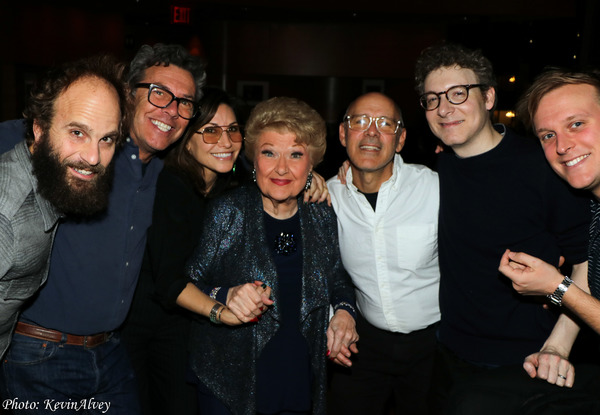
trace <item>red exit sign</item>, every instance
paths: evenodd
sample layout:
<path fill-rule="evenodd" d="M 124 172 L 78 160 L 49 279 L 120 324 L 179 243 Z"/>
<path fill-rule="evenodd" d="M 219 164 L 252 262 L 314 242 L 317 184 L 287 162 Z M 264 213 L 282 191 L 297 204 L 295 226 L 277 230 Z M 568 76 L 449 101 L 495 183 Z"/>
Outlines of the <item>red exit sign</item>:
<path fill-rule="evenodd" d="M 191 8 L 187 7 L 171 6 L 171 23 L 178 24 L 189 24 L 190 20 Z"/>

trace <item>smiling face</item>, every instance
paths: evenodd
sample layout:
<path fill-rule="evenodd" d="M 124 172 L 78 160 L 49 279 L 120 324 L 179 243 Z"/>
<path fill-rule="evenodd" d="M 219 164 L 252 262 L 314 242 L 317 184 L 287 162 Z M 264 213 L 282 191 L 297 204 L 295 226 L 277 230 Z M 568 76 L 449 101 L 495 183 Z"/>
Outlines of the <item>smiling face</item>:
<path fill-rule="evenodd" d="M 165 108 L 159 108 L 151 104 L 148 100 L 148 88 L 137 88 L 135 98 L 135 109 L 130 132 L 130 136 L 139 148 L 140 158 L 143 162 L 147 162 L 158 152 L 164 150 L 181 137 L 189 122 L 178 115 L 177 104 L 175 100 Z M 194 80 L 190 72 L 174 65 L 164 66 L 160 65 L 147 68 L 140 83 L 152 83 L 160 86 L 170 91 L 177 97 L 193 100 L 196 92 Z"/>
<path fill-rule="evenodd" d="M 260 134 L 255 147 L 254 165 L 256 170 L 256 182 L 262 194 L 264 209 L 276 217 L 273 213 L 273 206 L 285 205 L 292 210 L 297 206 L 297 197 L 303 189 L 306 184 L 308 173 L 313 169 L 308 147 L 304 144 L 297 143 L 295 134 L 288 132 L 282 133 L 271 130 L 265 130 Z"/>
<path fill-rule="evenodd" d="M 489 150 L 490 142 L 493 128 L 489 116 L 489 111 L 493 107 L 495 96 L 495 91 L 492 87 L 483 95 L 480 88 L 471 88 L 468 98 L 464 103 L 457 105 L 451 104 L 443 94 L 440 98 L 440 104 L 437 109 L 425 112 L 428 123 L 433 134 L 449 146 L 461 157 L 473 156 Z M 424 87 L 424 92 L 430 92 L 439 93 L 457 85 L 479 84 L 476 74 L 471 70 L 455 66 L 453 67 L 443 67 L 433 71 L 425 78 Z"/>
<path fill-rule="evenodd" d="M 242 146 L 242 142 L 232 142 L 227 132 L 223 131 L 220 140 L 215 144 L 207 144 L 204 140 L 202 134 L 196 132 L 189 140 L 186 145 L 186 150 L 202 165 L 202 174 L 206 183 L 214 183 L 218 173 L 226 173 L 232 170 L 233 166 Z M 224 131 L 229 127 L 234 127 L 238 125 L 234 112 L 227 104 L 220 104 L 214 116 L 209 123 L 202 126 L 198 129 L 200 131 L 208 127 L 217 126 L 222 127 Z"/>
<path fill-rule="evenodd" d="M 402 128 L 401 133 L 390 134 L 380 133 L 376 127 L 374 120 L 366 131 L 358 131 L 349 129 L 346 120 L 339 126 L 339 134 L 342 145 L 346 147 L 347 153 L 354 171 L 371 173 L 376 172 L 381 173 L 384 182 L 392 175 L 394 155 L 402 149 L 406 136 L 406 130 Z M 399 116 L 395 110 L 394 103 L 388 98 L 381 94 L 371 93 L 357 99 L 348 110 L 348 115 L 366 115 L 370 117 L 380 117 L 384 116 L 398 122 Z"/>
<path fill-rule="evenodd" d="M 103 80 L 91 77 L 86 77 L 76 81 L 57 97 L 54 106 L 54 112 L 48 131 L 44 131 L 34 119 L 34 143 L 31 147 L 34 172 L 38 180 L 38 189 L 41 194 L 63 212 L 85 215 L 101 210 L 105 207 L 111 180 L 109 165 L 115 152 L 115 144 L 121 119 L 119 107 L 119 98 L 114 88 Z"/>
<path fill-rule="evenodd" d="M 584 84 L 566 85 L 553 90 L 542 97 L 533 118 L 536 135 L 540 140 L 547 159 L 553 169 L 574 188 L 591 190 L 598 199 L 600 197 L 600 97 L 597 90 L 591 85 Z"/>

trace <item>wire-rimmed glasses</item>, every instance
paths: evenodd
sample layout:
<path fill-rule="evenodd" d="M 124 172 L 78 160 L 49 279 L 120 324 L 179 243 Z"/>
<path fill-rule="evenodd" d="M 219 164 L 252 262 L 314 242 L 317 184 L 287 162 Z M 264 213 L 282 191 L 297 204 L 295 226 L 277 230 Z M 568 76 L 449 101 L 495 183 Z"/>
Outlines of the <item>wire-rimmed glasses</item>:
<path fill-rule="evenodd" d="M 242 142 L 243 140 L 242 133 L 239 125 L 235 124 L 237 125 L 221 126 L 211 125 L 197 131 L 197 133 L 201 134 L 205 143 L 208 144 L 214 144 L 218 143 L 223 133 L 226 132 L 229 138 L 233 142 Z"/>
<path fill-rule="evenodd" d="M 395 134 L 402 125 L 402 121 L 397 121 L 391 118 L 384 116 L 376 117 L 372 117 L 365 114 L 358 114 L 356 115 L 347 115 L 345 118 L 349 129 L 357 131 L 364 131 L 368 130 L 373 122 L 374 121 L 377 129 L 380 133 L 387 134 Z"/>

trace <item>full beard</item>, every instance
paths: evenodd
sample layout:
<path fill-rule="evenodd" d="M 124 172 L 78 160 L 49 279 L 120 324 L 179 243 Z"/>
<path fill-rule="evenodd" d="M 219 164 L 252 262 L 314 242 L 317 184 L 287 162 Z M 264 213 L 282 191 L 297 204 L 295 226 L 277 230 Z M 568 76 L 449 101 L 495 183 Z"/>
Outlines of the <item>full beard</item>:
<path fill-rule="evenodd" d="M 67 161 L 61 162 L 59 155 L 52 148 L 48 135 L 44 133 L 35 147 L 32 158 L 33 173 L 38 183 L 38 193 L 52 204 L 61 213 L 78 218 L 88 218 L 105 211 L 107 207 L 114 174 L 114 162 L 105 167 L 100 165 L 92 166 L 82 161 L 77 163 Z M 73 176 L 69 172 L 70 168 L 80 169 L 92 172 L 95 176 L 92 180 L 86 181 Z"/>

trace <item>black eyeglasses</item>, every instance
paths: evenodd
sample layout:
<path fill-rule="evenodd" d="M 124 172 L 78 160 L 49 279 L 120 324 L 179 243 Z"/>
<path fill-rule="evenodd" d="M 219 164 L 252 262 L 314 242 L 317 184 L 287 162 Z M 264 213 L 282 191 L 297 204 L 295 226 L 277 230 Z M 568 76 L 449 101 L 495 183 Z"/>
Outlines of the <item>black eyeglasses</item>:
<path fill-rule="evenodd" d="M 380 133 L 389 134 L 395 134 L 402 125 L 402 121 L 397 121 L 385 116 L 373 117 L 363 114 L 357 115 L 347 115 L 345 119 L 349 128 L 356 131 L 364 131 L 368 130 L 373 122 L 374 120 L 376 128 Z"/>
<path fill-rule="evenodd" d="M 486 84 L 470 84 L 466 85 L 457 85 L 439 93 L 429 92 L 422 94 L 419 98 L 421 107 L 428 111 L 436 110 L 439 107 L 441 99 L 441 95 L 445 95 L 448 101 L 449 102 L 454 105 L 458 105 L 464 103 L 468 98 L 470 89 L 477 87 L 482 87 Z"/>
<path fill-rule="evenodd" d="M 137 88 L 148 88 L 148 96 L 147 98 L 149 102 L 156 107 L 161 108 L 167 108 L 173 101 L 177 101 L 177 111 L 180 117 L 189 120 L 193 118 L 196 113 L 197 109 L 195 102 L 189 99 L 177 97 L 170 91 L 158 85 L 150 83 L 139 83 L 134 86 Z"/>
<path fill-rule="evenodd" d="M 239 125 L 230 125 L 228 126 L 209 126 L 197 131 L 197 133 L 201 134 L 205 143 L 208 144 L 217 144 L 225 131 L 232 142 L 242 142 L 243 139 L 241 130 Z"/>

